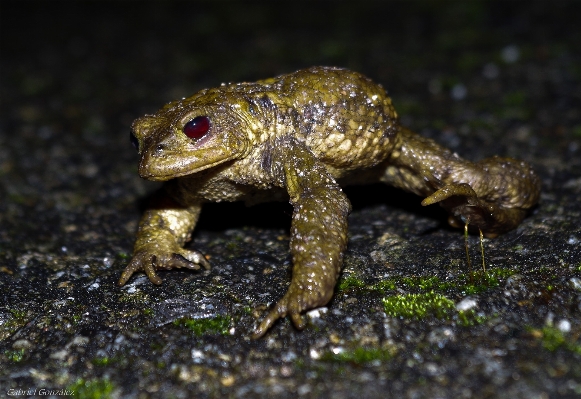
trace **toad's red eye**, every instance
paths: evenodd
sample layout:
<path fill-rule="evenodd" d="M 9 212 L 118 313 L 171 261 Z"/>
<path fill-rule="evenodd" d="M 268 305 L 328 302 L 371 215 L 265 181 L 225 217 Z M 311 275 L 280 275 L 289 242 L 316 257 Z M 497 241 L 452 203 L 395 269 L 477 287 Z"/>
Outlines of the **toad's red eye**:
<path fill-rule="evenodd" d="M 194 139 L 198 139 L 202 138 L 206 134 L 207 134 L 210 128 L 210 119 L 206 116 L 198 116 L 186 123 L 183 129 L 184 134 L 188 137 Z"/>

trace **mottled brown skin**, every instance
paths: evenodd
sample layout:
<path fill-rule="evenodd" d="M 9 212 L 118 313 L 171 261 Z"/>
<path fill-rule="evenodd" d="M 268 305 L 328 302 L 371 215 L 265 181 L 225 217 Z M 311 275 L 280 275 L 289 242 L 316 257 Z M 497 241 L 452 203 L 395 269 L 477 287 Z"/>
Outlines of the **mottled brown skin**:
<path fill-rule="evenodd" d="M 133 122 L 132 134 L 140 155 L 139 173 L 143 178 L 168 182 L 164 189 L 172 200 L 162 200 L 145 212 L 140 224 L 132 259 L 120 278 L 119 284 L 124 285 L 135 271 L 143 270 L 154 284 L 162 283 L 155 270 L 178 268 L 209 268 L 209 264 L 200 252 L 183 248 L 195 227 L 203 202 L 244 200 L 248 203 L 288 198 L 293 206 L 290 248 L 293 260 L 293 274 L 290 287 L 282 299 L 275 305 L 255 331 L 255 338 L 264 335 L 277 319 L 289 315 L 297 329 L 305 327 L 301 313 L 329 303 L 339 274 L 347 241 L 347 218 L 351 205 L 341 189 L 341 185 L 380 181 L 424 196 L 423 205 L 438 203 L 449 212 L 451 225 L 461 227 L 467 222 L 491 237 L 515 228 L 538 200 L 540 189 L 539 179 L 527 164 L 513 159 L 494 157 L 475 163 L 467 161 L 432 141 L 399 126 L 397 115 L 384 89 L 360 74 L 339 68 L 315 67 L 255 83 L 231 84 L 201 91 L 192 97 L 170 103 L 155 114 L 142 117 Z M 202 138 L 192 139 L 183 134 L 185 124 L 199 116 L 207 116 L 212 125 Z"/>

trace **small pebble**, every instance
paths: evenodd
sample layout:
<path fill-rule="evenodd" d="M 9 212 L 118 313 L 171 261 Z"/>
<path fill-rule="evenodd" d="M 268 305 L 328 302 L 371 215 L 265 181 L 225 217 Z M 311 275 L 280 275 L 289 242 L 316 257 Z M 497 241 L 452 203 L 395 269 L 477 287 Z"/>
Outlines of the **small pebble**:
<path fill-rule="evenodd" d="M 570 332 L 571 328 L 571 324 L 567 319 L 563 319 L 559 321 L 556 326 L 562 333 L 566 333 Z"/>
<path fill-rule="evenodd" d="M 569 279 L 569 286 L 573 289 L 577 291 L 581 291 L 581 279 L 576 277 L 571 277 L 573 278 Z"/>
<path fill-rule="evenodd" d="M 466 311 L 471 309 L 477 306 L 477 301 L 470 297 L 468 297 L 463 299 L 463 300 L 456 304 L 456 310 L 459 311 Z"/>

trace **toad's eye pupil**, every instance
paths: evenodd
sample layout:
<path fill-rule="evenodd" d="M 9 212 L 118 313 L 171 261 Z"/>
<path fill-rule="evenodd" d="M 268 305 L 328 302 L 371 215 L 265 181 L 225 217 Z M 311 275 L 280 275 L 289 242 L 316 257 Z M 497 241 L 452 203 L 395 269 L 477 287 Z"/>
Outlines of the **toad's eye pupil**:
<path fill-rule="evenodd" d="M 197 139 L 201 138 L 209 132 L 210 126 L 210 119 L 206 116 L 199 116 L 186 123 L 183 129 L 184 134 L 188 137 L 193 139 Z"/>

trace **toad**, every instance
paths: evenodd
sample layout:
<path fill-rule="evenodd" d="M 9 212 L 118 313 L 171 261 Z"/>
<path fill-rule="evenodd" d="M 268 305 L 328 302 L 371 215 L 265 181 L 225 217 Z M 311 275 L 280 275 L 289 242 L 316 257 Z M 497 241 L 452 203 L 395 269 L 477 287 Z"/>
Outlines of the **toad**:
<path fill-rule="evenodd" d="M 119 280 L 119 285 L 124 285 L 136 271 L 144 271 L 153 284 L 162 284 L 157 270 L 179 268 L 198 269 L 211 267 L 205 257 L 197 250 L 183 248 L 195 227 L 204 202 L 241 201 L 252 203 L 286 198 L 293 206 L 290 244 L 293 266 L 291 283 L 287 292 L 272 308 L 253 333 L 256 338 L 264 335 L 277 319 L 288 316 L 299 330 L 305 327 L 302 313 L 330 302 L 340 272 L 347 243 L 347 219 L 351 206 L 341 187 L 345 185 L 381 182 L 424 196 L 423 205 L 438 204 L 448 211 L 451 226 L 462 227 L 467 223 L 490 238 L 515 228 L 539 199 L 541 182 L 527 163 L 510 158 L 492 157 L 473 163 L 400 125 L 392 102 L 381 85 L 356 72 L 334 67 L 314 67 L 292 73 L 252 83 L 223 84 L 219 87 L 202 90 L 191 97 L 169 103 L 154 114 L 140 117 L 133 123 L 130 137 L 140 156 L 139 175 L 145 179 L 167 182 L 164 186 L 165 195 L 145 212 L 139 225 L 133 256 Z"/>

